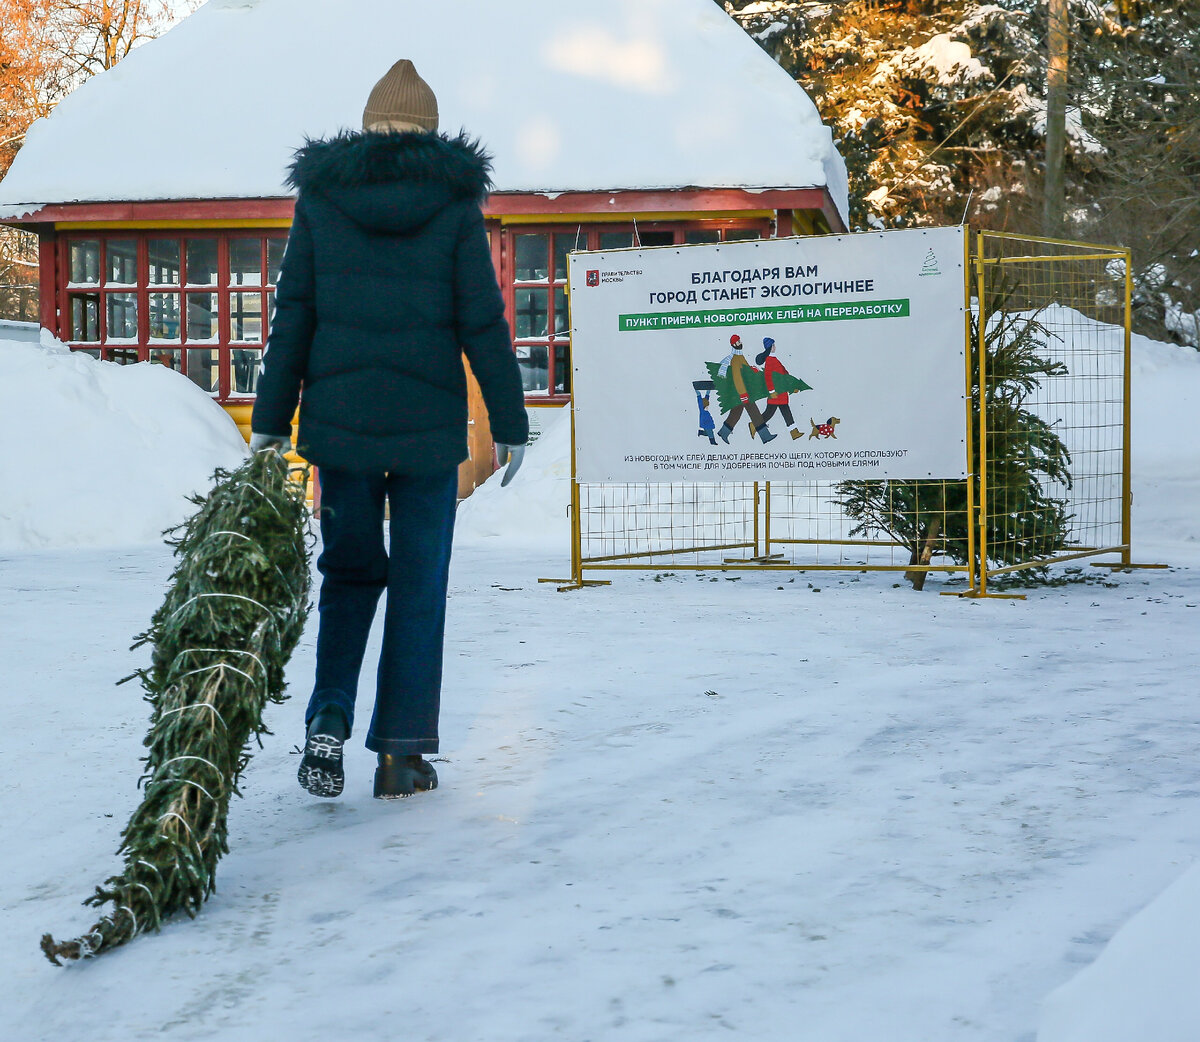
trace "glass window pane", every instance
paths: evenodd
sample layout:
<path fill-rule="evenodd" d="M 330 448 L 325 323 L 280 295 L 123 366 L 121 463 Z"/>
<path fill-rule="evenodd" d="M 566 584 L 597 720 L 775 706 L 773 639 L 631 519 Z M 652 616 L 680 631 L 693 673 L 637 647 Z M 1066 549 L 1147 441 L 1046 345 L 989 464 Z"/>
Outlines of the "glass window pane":
<path fill-rule="evenodd" d="M 149 293 L 149 335 L 150 339 L 179 340 L 181 335 L 180 322 L 180 295 L 176 293 Z"/>
<path fill-rule="evenodd" d="M 236 394 L 252 394 L 256 392 L 256 388 L 261 369 L 262 357 L 263 353 L 261 349 L 236 348 L 231 350 L 231 369 L 232 391 Z"/>
<path fill-rule="evenodd" d="M 574 250 L 582 250 L 587 248 L 586 234 L 581 232 L 578 237 L 578 246 L 575 234 L 555 234 L 553 241 L 554 281 L 566 281 L 568 264 L 567 255 Z"/>
<path fill-rule="evenodd" d="M 69 339 L 76 342 L 99 342 L 99 294 L 71 294 L 70 299 L 70 309 L 71 317 Z"/>
<path fill-rule="evenodd" d="M 519 282 L 524 281 L 544 281 L 548 278 L 549 235 L 544 233 L 527 233 L 515 235 L 515 280 Z"/>
<path fill-rule="evenodd" d="M 516 338 L 521 339 L 546 336 L 548 332 L 548 289 L 517 289 L 515 293 L 515 314 Z"/>
<path fill-rule="evenodd" d="M 151 363 L 163 365 L 177 372 L 182 372 L 182 351 L 178 348 L 166 348 L 152 347 L 149 352 L 149 359 Z"/>
<path fill-rule="evenodd" d="M 262 272 L 262 260 L 261 255 L 262 243 L 260 239 L 230 238 L 229 243 L 230 269 L 230 285 L 244 285 L 257 286 L 261 284 Z"/>
<path fill-rule="evenodd" d="M 570 351 L 569 342 L 556 341 L 554 345 L 555 357 L 555 376 L 554 393 L 570 393 L 570 368 L 569 355 Z"/>
<path fill-rule="evenodd" d="M 725 242 L 735 241 L 752 240 L 763 238 L 760 230 L 756 229 L 726 229 L 724 234 Z"/>
<path fill-rule="evenodd" d="M 190 342 L 205 341 L 216 341 L 218 337 L 218 297 L 216 293 L 193 293 L 187 293 L 187 338 Z"/>
<path fill-rule="evenodd" d="M 685 232 L 684 241 L 687 244 L 695 244 L 714 243 L 720 241 L 720 233 L 719 229 L 695 229 Z"/>
<path fill-rule="evenodd" d="M 78 350 L 80 354 L 85 354 L 95 359 L 99 359 L 101 355 L 101 350 L 98 348 L 81 348 L 72 350 Z"/>
<path fill-rule="evenodd" d="M 515 351 L 522 378 L 523 387 L 527 391 L 548 389 L 548 347 L 541 345 L 517 345 Z"/>
<path fill-rule="evenodd" d="M 554 330 L 556 334 L 569 331 L 569 319 L 566 289 L 558 286 L 554 291 Z"/>
<path fill-rule="evenodd" d="M 187 283 L 191 285 L 216 285 L 218 260 L 217 240 L 212 238 L 201 238 L 186 240 Z"/>
<path fill-rule="evenodd" d="M 231 341 L 252 342 L 262 342 L 262 293 L 254 292 L 230 294 L 230 337 Z"/>
<path fill-rule="evenodd" d="M 85 240 L 83 241 L 72 241 L 69 248 L 70 260 L 70 282 L 74 284 L 99 284 L 99 269 L 100 245 L 98 240 Z"/>
<path fill-rule="evenodd" d="M 214 394 L 218 392 L 219 386 L 219 368 L 218 351 L 214 349 L 187 349 L 187 376 L 206 392 Z"/>
<path fill-rule="evenodd" d="M 633 245 L 633 236 L 632 231 L 615 232 L 611 231 L 599 233 L 600 249 L 612 249 L 629 247 Z"/>
<path fill-rule="evenodd" d="M 106 340 L 125 339 L 136 339 L 138 335 L 137 322 L 137 295 L 133 293 L 111 293 L 106 295 L 107 307 L 107 331 Z"/>
<path fill-rule="evenodd" d="M 150 284 L 171 285 L 178 285 L 180 281 L 180 244 L 178 240 L 170 239 L 150 239 L 148 244 L 149 280 Z"/>
<path fill-rule="evenodd" d="M 104 355 L 107 360 L 122 365 L 138 363 L 138 350 L 135 346 L 125 348 L 108 348 L 104 349 Z"/>
<path fill-rule="evenodd" d="M 674 244 L 675 239 L 673 231 L 649 231 L 641 232 L 638 237 L 640 241 L 641 246 L 646 247 L 668 246 Z"/>
<path fill-rule="evenodd" d="M 267 239 L 268 269 L 268 283 L 274 286 L 278 281 L 279 274 L 287 242 L 286 238 L 280 237 L 273 237 Z"/>
<path fill-rule="evenodd" d="M 109 239 L 106 243 L 107 273 L 107 283 L 112 284 L 137 285 L 137 240 Z"/>

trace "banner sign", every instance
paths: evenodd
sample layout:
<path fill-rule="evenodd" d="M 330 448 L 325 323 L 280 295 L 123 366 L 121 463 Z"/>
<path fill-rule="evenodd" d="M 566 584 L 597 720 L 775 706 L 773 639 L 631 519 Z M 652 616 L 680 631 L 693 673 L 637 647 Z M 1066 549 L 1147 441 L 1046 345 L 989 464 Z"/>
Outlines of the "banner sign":
<path fill-rule="evenodd" d="M 570 254 L 570 302 L 577 479 L 584 483 L 635 482 L 963 478 L 966 472 L 964 229 L 955 227 Z"/>

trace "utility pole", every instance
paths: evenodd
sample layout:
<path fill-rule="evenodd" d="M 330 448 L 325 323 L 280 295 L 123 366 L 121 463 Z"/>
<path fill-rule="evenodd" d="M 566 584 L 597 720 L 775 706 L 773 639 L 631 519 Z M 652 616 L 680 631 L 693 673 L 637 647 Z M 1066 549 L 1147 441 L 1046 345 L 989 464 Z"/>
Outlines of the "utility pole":
<path fill-rule="evenodd" d="M 1065 126 L 1069 44 L 1068 0 L 1048 0 L 1048 55 L 1045 172 L 1043 230 L 1047 237 L 1060 237 L 1063 229 L 1064 205 Z"/>

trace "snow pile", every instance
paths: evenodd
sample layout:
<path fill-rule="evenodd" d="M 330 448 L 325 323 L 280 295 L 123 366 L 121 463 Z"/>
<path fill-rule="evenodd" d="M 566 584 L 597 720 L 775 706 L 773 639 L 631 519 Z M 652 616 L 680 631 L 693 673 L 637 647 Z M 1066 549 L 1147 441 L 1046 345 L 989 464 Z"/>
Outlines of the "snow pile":
<path fill-rule="evenodd" d="M 163 366 L 147 363 L 123 367 L 69 351 L 46 333 L 39 345 L 0 339 L 0 442 L 7 447 L 0 457 L 0 549 L 130 544 L 159 541 L 163 530 L 185 518 L 192 508 L 184 497 L 207 488 L 214 468 L 236 466 L 245 455 L 245 441 L 227 413 L 187 378 Z"/>
<path fill-rule="evenodd" d="M 491 477 L 460 505 L 455 522 L 457 543 L 470 543 L 482 540 L 515 547 L 541 547 L 554 554 L 570 555 L 570 524 L 567 510 L 570 500 L 570 410 L 558 409 L 535 443 L 528 448 L 521 469 L 508 487 L 501 489 L 502 470 Z"/>
<path fill-rule="evenodd" d="M 1048 997 L 1037 1042 L 1130 1042 L 1139 1038 L 1156 1042 L 1193 1042 L 1200 1034 L 1200 894 L 1200 863 L 1192 867 L 1147 907 L 1140 911 L 1118 931 L 1097 960 Z"/>
<path fill-rule="evenodd" d="M 453 8 L 454 32 L 441 5 L 375 0 L 211 0 L 203 8 L 66 97 L 49 118 L 35 123 L 0 190 L 0 212 L 13 213 L 34 204 L 88 200 L 285 197 L 284 173 L 302 139 L 360 126 L 363 105 L 375 81 L 399 58 L 410 58 L 438 96 L 442 129 L 478 133 L 494 155 L 496 191 L 534 192 L 700 187 L 788 188 L 827 185 L 841 214 L 847 213 L 846 172 L 828 129 L 805 91 L 711 0 L 603 0 L 585 5 L 529 0 L 516 7 L 485 0 L 463 0 Z M 214 111 L 239 111 L 248 98 L 270 99 L 271 118 L 225 120 L 219 148 L 200 145 L 195 128 L 209 125 Z M 137 161 L 80 164 L 78 155 L 112 155 L 111 126 L 120 113 L 122 154 Z M 312 49 L 314 27 L 319 27 L 320 62 L 295 60 Z M 212 76 L 213 55 L 236 74 Z"/>

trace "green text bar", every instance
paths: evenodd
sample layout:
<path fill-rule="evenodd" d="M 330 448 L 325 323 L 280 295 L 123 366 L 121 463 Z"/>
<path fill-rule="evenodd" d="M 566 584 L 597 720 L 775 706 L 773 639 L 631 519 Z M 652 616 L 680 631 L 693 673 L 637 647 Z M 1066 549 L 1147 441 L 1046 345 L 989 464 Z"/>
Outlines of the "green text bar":
<path fill-rule="evenodd" d="M 737 325 L 751 325 L 909 317 L 909 298 L 888 300 L 872 300 L 835 303 L 803 304 L 755 308 L 751 307 L 718 310 L 625 314 L 619 316 L 619 330 L 623 332 L 634 331 L 679 329 Z"/>

